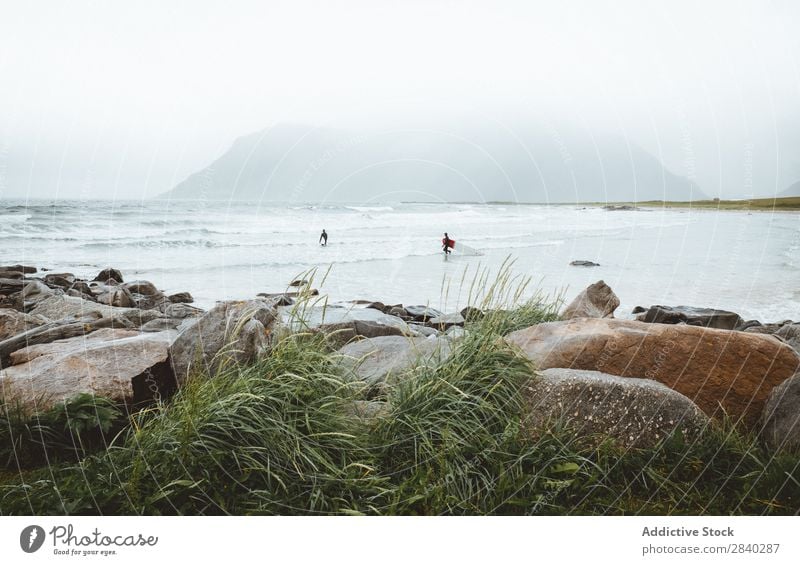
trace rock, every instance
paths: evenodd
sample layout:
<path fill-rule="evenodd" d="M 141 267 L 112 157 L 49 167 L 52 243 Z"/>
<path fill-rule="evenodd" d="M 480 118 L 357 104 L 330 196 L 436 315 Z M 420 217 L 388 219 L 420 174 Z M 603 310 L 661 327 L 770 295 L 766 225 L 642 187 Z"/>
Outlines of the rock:
<path fill-rule="evenodd" d="M 48 273 L 44 278 L 44 283 L 51 287 L 56 286 L 65 289 L 69 289 L 75 281 L 75 276 L 71 273 L 61 273 L 57 274 L 53 273 Z"/>
<path fill-rule="evenodd" d="M 534 436 L 546 430 L 558 421 L 574 431 L 579 437 L 592 436 L 598 438 L 598 442 L 610 436 L 623 447 L 652 447 L 678 429 L 688 441 L 698 436 L 709 423 L 708 417 L 690 400 L 683 395 L 656 381 L 631 377 L 625 378 L 594 371 L 553 368 L 541 372 L 524 390 L 528 408 L 523 424 Z"/>
<path fill-rule="evenodd" d="M 627 205 L 607 205 L 603 207 L 604 210 L 613 211 L 630 211 L 639 210 L 635 206 Z"/>
<path fill-rule="evenodd" d="M 119 270 L 112 268 L 105 268 L 92 280 L 107 283 L 108 280 L 112 280 L 119 284 L 124 282 L 121 272 Z"/>
<path fill-rule="evenodd" d="M 773 388 L 792 375 L 800 366 L 800 356 L 787 345 L 772 337 L 725 330 L 712 329 L 683 325 L 650 324 L 612 319 L 581 318 L 567 321 L 544 323 L 509 334 L 506 338 L 508 342 L 520 348 L 540 369 L 565 368 L 600 371 L 618 376 L 654 379 L 685 395 L 710 416 L 722 416 L 720 405 L 735 422 L 741 419 L 750 426 L 758 419 L 767 397 Z"/>
<path fill-rule="evenodd" d="M 412 320 L 413 318 L 409 316 L 405 309 L 402 305 L 394 305 L 389 307 L 383 312 L 389 315 L 394 316 L 399 318 L 403 320 Z"/>
<path fill-rule="evenodd" d="M 305 279 L 296 279 L 289 283 L 288 287 L 300 287 L 305 286 L 309 284 L 309 281 Z"/>
<path fill-rule="evenodd" d="M 269 330 L 276 318 L 276 311 L 272 302 L 263 300 L 248 300 L 246 301 L 229 301 L 218 304 L 189 327 L 181 332 L 170 347 L 170 356 L 176 378 L 179 385 L 183 383 L 189 374 L 201 372 L 212 376 L 224 365 L 251 362 L 269 349 Z"/>
<path fill-rule="evenodd" d="M 163 296 L 163 293 L 156 288 L 154 284 L 148 281 L 138 280 L 123 284 L 122 286 L 132 293 L 150 297 L 157 296 Z"/>
<path fill-rule="evenodd" d="M 739 315 L 733 312 L 708 308 L 701 308 L 686 306 L 669 307 L 669 306 L 653 305 L 645 312 L 638 315 L 637 320 L 649 323 L 674 324 L 684 323 L 690 325 L 720 329 L 733 330 L 743 322 Z"/>
<path fill-rule="evenodd" d="M 381 302 L 377 301 L 373 302 L 368 303 L 365 308 L 369 308 L 381 311 L 382 312 L 386 309 L 386 305 Z"/>
<path fill-rule="evenodd" d="M 443 316 L 443 313 L 431 307 L 418 305 L 406 306 L 405 309 L 406 315 L 410 317 L 415 321 L 421 322 L 425 322 L 432 318 Z"/>
<path fill-rule="evenodd" d="M 748 320 L 742 322 L 734 329 L 738 331 L 745 331 L 751 328 L 763 326 L 758 320 Z M 636 313 L 638 312 L 633 312 Z"/>
<path fill-rule="evenodd" d="M 167 297 L 169 301 L 174 304 L 180 303 L 184 304 L 193 303 L 194 301 L 192 295 L 188 292 L 181 292 L 170 295 Z"/>
<path fill-rule="evenodd" d="M 775 452 L 784 450 L 800 452 L 800 374 L 799 372 L 773 389 L 765 405 L 762 420 L 761 438 L 766 445 Z"/>
<path fill-rule="evenodd" d="M 41 411 L 81 393 L 88 393 L 118 401 L 135 402 L 152 398 L 154 394 L 163 396 L 174 390 L 175 384 L 167 359 L 169 345 L 176 332 L 141 334 L 134 331 L 115 329 L 101 329 L 89 335 L 28 347 L 12 353 L 12 366 L 0 371 L 0 390 L 7 401 L 19 402 L 25 408 Z"/>
<path fill-rule="evenodd" d="M 299 292 L 268 293 L 258 293 L 256 296 L 269 299 L 284 297 L 285 298 L 292 299 L 301 297 L 306 296 L 315 296 L 319 295 L 319 291 L 315 289 Z"/>
<path fill-rule="evenodd" d="M 443 331 L 455 326 L 463 326 L 465 322 L 464 318 L 460 314 L 457 313 L 453 314 L 446 314 L 430 319 L 426 322 L 427 325 L 438 330 Z"/>
<path fill-rule="evenodd" d="M 0 266 L 0 272 L 6 271 L 19 272 L 25 274 L 32 274 L 37 273 L 37 268 L 32 266 L 14 265 L 10 266 Z"/>
<path fill-rule="evenodd" d="M 112 290 L 99 295 L 95 299 L 99 303 L 115 307 L 130 308 L 135 306 L 131 293 L 122 287 L 110 287 Z"/>
<path fill-rule="evenodd" d="M 472 306 L 468 306 L 462 309 L 460 313 L 466 322 L 471 322 L 480 321 L 486 315 L 483 311 L 478 308 Z"/>
<path fill-rule="evenodd" d="M 648 310 L 647 309 L 641 306 L 637 306 L 635 307 L 634 307 L 631 313 L 633 314 L 637 314 L 646 312 Z"/>
<path fill-rule="evenodd" d="M 68 288 L 71 290 L 75 290 L 83 294 L 89 295 L 93 295 L 92 289 L 89 284 L 85 281 L 76 281 Z"/>
<path fill-rule="evenodd" d="M 391 409 L 388 402 L 371 400 L 370 401 L 356 400 L 348 407 L 351 414 L 360 419 L 367 421 L 370 421 L 387 416 Z"/>
<path fill-rule="evenodd" d="M 37 301 L 54 294 L 53 290 L 45 284 L 38 280 L 32 280 L 23 287 L 21 291 L 21 296 L 23 300 L 30 300 Z"/>
<path fill-rule="evenodd" d="M 591 261 L 585 260 L 575 260 L 570 262 L 571 267 L 572 266 L 591 267 L 600 266 L 600 264 Z"/>
<path fill-rule="evenodd" d="M 48 321 L 44 318 L 27 314 L 11 309 L 2 308 L 0 311 L 0 341 L 24 332 L 28 330 L 42 325 Z"/>
<path fill-rule="evenodd" d="M 466 336 L 469 332 L 462 327 L 458 326 L 451 326 L 445 333 L 444 337 L 451 340 L 455 340 L 460 339 Z"/>
<path fill-rule="evenodd" d="M 609 286 L 602 280 L 601 280 L 589 286 L 578 295 L 564 310 L 561 315 L 561 319 L 586 318 L 613 318 L 613 313 L 620 304 L 620 300 Z"/>
<path fill-rule="evenodd" d="M 33 309 L 29 312 L 33 315 L 39 315 L 51 320 L 58 320 L 69 317 L 82 317 L 92 313 L 97 313 L 102 317 L 113 317 L 124 313 L 130 309 L 122 308 L 118 308 L 70 296 L 57 296 L 53 295 L 45 298 L 37 302 Z"/>
<path fill-rule="evenodd" d="M 130 308 L 120 312 L 119 310 L 115 311 L 115 315 L 119 317 L 123 317 L 131 322 L 132 326 L 139 327 L 163 317 L 160 312 L 152 310 L 143 310 L 134 308 Z"/>
<path fill-rule="evenodd" d="M 171 330 L 177 330 L 185 320 L 177 318 L 156 318 L 141 324 L 140 330 L 144 332 L 157 332 Z M 152 310 L 148 310 L 147 312 L 152 312 Z"/>
<path fill-rule="evenodd" d="M 411 322 L 407 325 L 413 337 L 424 337 L 435 336 L 439 335 L 439 331 L 431 327 L 426 326 L 420 323 Z"/>
<path fill-rule="evenodd" d="M 744 329 L 745 332 L 772 335 L 777 337 L 789 345 L 800 354 L 800 323 L 795 323 L 789 319 L 785 321 L 772 324 L 766 324 L 755 326 L 751 326 Z"/>
<path fill-rule="evenodd" d="M 408 338 L 400 336 L 386 336 L 357 341 L 344 346 L 338 352 L 341 356 L 339 363 L 344 369 L 347 376 L 365 383 L 370 386 L 382 387 L 386 384 L 391 384 L 399 377 L 416 367 L 434 365 L 440 363 L 450 355 L 450 345 L 444 340 L 433 338 Z"/>
<path fill-rule="evenodd" d="M 335 342 L 343 344 L 356 337 L 375 337 L 391 335 L 411 335 L 407 324 L 401 319 L 373 309 L 363 308 L 347 308 L 338 306 L 304 308 L 302 312 L 303 319 L 298 319 L 292 308 L 280 307 L 282 333 L 294 333 L 302 331 L 320 332 L 332 336 Z"/>
<path fill-rule="evenodd" d="M 165 316 L 163 317 L 184 319 L 185 318 L 194 318 L 202 315 L 206 312 L 199 308 L 183 303 L 162 303 L 159 307 L 159 311 Z M 271 303 L 275 303 L 274 299 Z"/>
<path fill-rule="evenodd" d="M 24 279 L 24 273 L 20 271 L 7 271 L 0 269 L 0 279 L 20 280 Z"/>

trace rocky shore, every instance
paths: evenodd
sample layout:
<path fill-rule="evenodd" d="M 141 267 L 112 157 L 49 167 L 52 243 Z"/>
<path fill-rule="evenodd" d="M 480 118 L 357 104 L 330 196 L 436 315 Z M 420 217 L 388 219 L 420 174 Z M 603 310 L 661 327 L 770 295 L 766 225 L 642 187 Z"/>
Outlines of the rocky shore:
<path fill-rule="evenodd" d="M 328 305 L 306 281 L 293 281 L 283 292 L 267 293 L 251 299 L 221 302 L 207 311 L 193 306 L 189 292 L 167 295 L 149 281 L 126 281 L 122 272 L 108 267 L 88 281 L 67 273 L 39 272 L 34 266 L 0 266 L 0 400 L 32 413 L 48 410 L 83 392 L 133 407 L 168 398 L 192 377 L 205 378 L 230 365 L 249 363 L 268 354 L 281 337 L 302 331 L 326 335 L 332 347 L 331 359 L 347 378 L 368 388 L 373 400 L 359 404 L 356 411 L 368 418 L 380 418 L 387 408 L 385 392 L 415 368 L 445 363 L 462 338 L 493 312 L 469 306 L 458 312 L 442 312 L 424 305 L 387 304 L 362 300 Z M 613 317 L 621 301 L 602 280 L 586 288 L 551 320 L 513 331 L 502 339 L 535 366 L 525 392 L 529 408 L 525 429 L 536 436 L 558 421 L 587 436 L 609 437 L 623 446 L 649 447 L 679 430 L 685 438 L 696 436 L 714 421 L 726 420 L 758 434 L 771 451 L 800 449 L 800 323 L 746 321 L 733 312 L 691 307 L 655 305 L 636 309 L 633 321 Z"/>

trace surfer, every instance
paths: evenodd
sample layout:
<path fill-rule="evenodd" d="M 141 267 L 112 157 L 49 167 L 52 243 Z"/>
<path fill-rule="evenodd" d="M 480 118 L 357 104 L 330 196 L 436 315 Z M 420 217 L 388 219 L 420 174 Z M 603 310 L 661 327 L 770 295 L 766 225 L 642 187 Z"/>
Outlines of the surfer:
<path fill-rule="evenodd" d="M 452 243 L 448 235 L 445 231 L 444 236 L 444 237 L 442 241 L 443 246 L 443 250 L 446 255 L 451 253 L 450 248 L 452 247 L 451 243 Z"/>
<path fill-rule="evenodd" d="M 325 230 L 326 229 L 323 229 L 319 240 L 322 246 L 326 246 L 327 245 L 328 235 Z"/>

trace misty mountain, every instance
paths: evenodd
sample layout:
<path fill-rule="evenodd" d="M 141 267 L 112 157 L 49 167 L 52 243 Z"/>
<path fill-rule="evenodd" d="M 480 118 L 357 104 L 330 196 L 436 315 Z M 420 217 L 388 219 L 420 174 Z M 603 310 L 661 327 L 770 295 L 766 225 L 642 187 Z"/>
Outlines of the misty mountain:
<path fill-rule="evenodd" d="M 777 197 L 785 197 L 800 196 L 800 181 L 798 181 L 789 186 L 789 187 L 777 195 Z"/>
<path fill-rule="evenodd" d="M 334 201 L 471 201 L 570 202 L 650 200 L 687 200 L 705 197 L 696 184 L 667 170 L 658 159 L 628 139 L 614 136 L 601 137 L 574 129 L 515 124 L 513 131 L 498 127 L 399 128 L 376 131 L 357 131 L 289 125 L 280 125 L 238 138 L 227 151 L 207 167 L 195 173 L 160 197 L 313 202 Z"/>

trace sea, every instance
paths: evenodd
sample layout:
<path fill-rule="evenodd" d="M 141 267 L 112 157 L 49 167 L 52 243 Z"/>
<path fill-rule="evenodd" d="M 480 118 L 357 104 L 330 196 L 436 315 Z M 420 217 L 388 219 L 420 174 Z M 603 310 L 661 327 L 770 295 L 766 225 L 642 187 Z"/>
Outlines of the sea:
<path fill-rule="evenodd" d="M 587 285 L 603 279 L 622 300 L 616 317 L 629 318 L 634 306 L 681 305 L 726 309 L 763 322 L 800 319 L 800 213 L 667 208 L 616 210 L 577 205 L 465 204 L 438 203 L 296 204 L 241 202 L 141 200 L 137 201 L 1 200 L 0 205 L 0 265 L 25 264 L 91 278 L 104 267 L 119 268 L 126 280 L 150 280 L 166 293 L 189 291 L 199 306 L 208 308 L 221 300 L 251 298 L 260 293 L 282 292 L 293 279 L 306 278 L 330 301 L 375 300 L 390 304 L 425 304 L 451 312 L 468 303 L 472 282 L 484 275 L 491 281 L 503 269 L 511 272 L 513 286 L 529 281 L 520 299 L 538 294 L 568 302 Z M 440 246 L 445 231 L 456 243 L 454 253 L 446 257 Z M 575 260 L 593 261 L 600 266 L 580 267 L 569 264 Z M 320 246 L 319 235 L 324 228 L 329 235 L 328 246 Z"/>

